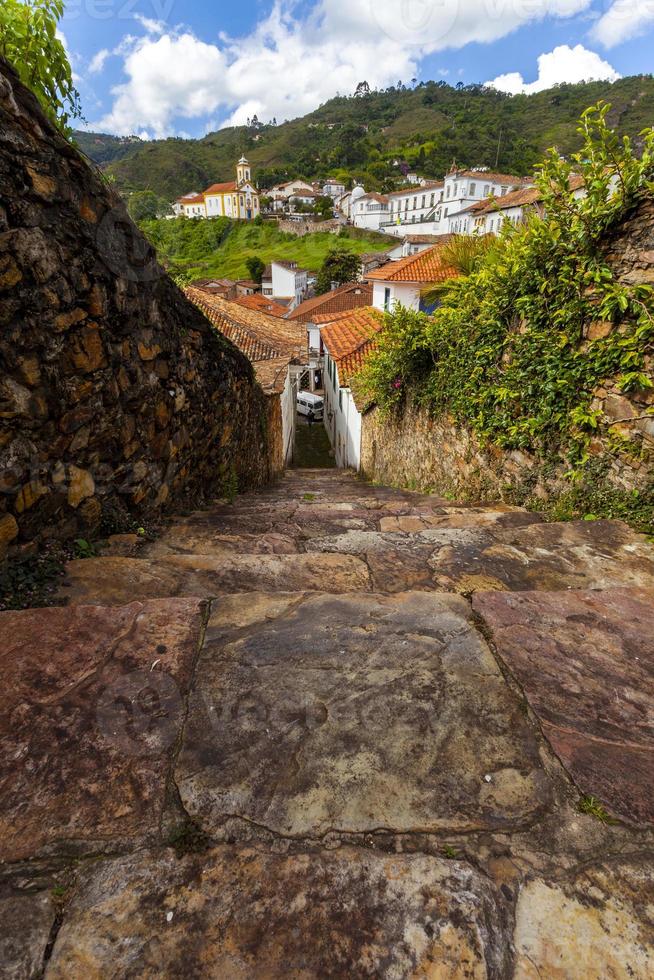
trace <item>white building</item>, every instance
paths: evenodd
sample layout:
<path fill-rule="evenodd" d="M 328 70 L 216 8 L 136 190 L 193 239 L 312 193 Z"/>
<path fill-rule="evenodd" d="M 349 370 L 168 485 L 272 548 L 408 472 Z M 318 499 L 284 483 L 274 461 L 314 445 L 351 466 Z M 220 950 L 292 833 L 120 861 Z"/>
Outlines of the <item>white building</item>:
<path fill-rule="evenodd" d="M 378 231 L 383 222 L 387 219 L 389 208 L 389 202 L 387 197 L 374 193 L 360 195 L 351 208 L 351 220 L 355 227 Z"/>
<path fill-rule="evenodd" d="M 388 194 L 389 212 L 380 230 L 386 233 L 401 237 L 412 231 L 416 232 L 423 231 L 434 234 L 438 233 L 436 214 L 443 197 L 444 187 L 444 182 L 431 182 L 421 186 L 415 186 Z"/>
<path fill-rule="evenodd" d="M 423 302 L 422 293 L 426 288 L 437 282 L 441 282 L 457 274 L 452 268 L 444 264 L 441 257 L 442 245 L 436 245 L 416 254 L 391 262 L 368 274 L 367 280 L 373 284 L 373 307 L 378 310 L 391 311 L 396 303 L 410 309 L 430 312 L 431 308 Z"/>
<path fill-rule="evenodd" d="M 273 209 L 277 211 L 283 211 L 288 204 L 290 198 L 296 195 L 304 193 L 314 193 L 315 188 L 312 184 L 300 179 L 294 179 L 271 188 L 266 195 L 273 200 Z"/>
<path fill-rule="evenodd" d="M 356 388 L 352 388 L 352 379 L 360 369 L 368 352 L 373 348 L 376 336 L 383 325 L 383 319 L 378 312 L 368 307 L 333 315 L 335 319 L 321 327 L 321 339 L 324 351 L 324 367 L 323 371 L 325 395 L 324 422 L 335 454 L 336 466 L 359 470 L 361 459 L 361 437 L 363 404 Z"/>
<path fill-rule="evenodd" d="M 306 298 L 308 286 L 308 271 L 297 267 L 297 263 L 279 260 L 273 262 L 266 267 L 262 279 L 262 295 L 276 299 L 287 301 L 289 311 L 297 306 Z"/>
<path fill-rule="evenodd" d="M 541 192 L 535 186 L 526 188 L 512 192 L 500 198 L 490 198 L 472 205 L 465 214 L 466 233 L 498 235 L 507 221 L 516 226 L 524 223 L 531 214 L 544 215 Z M 586 192 L 581 178 L 573 174 L 570 179 L 570 186 L 575 198 L 584 197 Z M 458 223 L 453 218 L 453 226 Z"/>
<path fill-rule="evenodd" d="M 182 214 L 188 217 L 212 218 L 217 217 L 227 217 L 237 220 L 254 220 L 260 212 L 260 205 L 258 192 L 252 181 L 250 164 L 245 157 L 241 157 L 236 167 L 237 179 L 233 181 L 213 184 L 200 194 L 184 195 L 173 204 L 173 209 L 176 214 Z"/>
<path fill-rule="evenodd" d="M 356 184 L 351 191 L 346 191 L 341 197 L 336 200 L 336 207 L 345 218 L 349 220 L 352 218 L 354 208 L 358 200 L 366 194 L 365 189 L 360 185 Z"/>
<path fill-rule="evenodd" d="M 338 180 L 333 178 L 328 178 L 324 183 L 322 189 L 323 195 L 332 197 L 335 201 L 345 193 L 346 189 L 345 184 Z"/>
<path fill-rule="evenodd" d="M 387 261 L 393 261 L 411 256 L 423 251 L 436 245 L 444 245 L 454 237 L 450 235 L 418 234 L 410 234 L 405 236 L 400 242 L 387 251 Z"/>
<path fill-rule="evenodd" d="M 473 230 L 470 221 L 469 208 L 477 202 L 491 198 L 498 199 L 510 193 L 533 185 L 532 180 L 494 172 L 481 168 L 470 170 L 452 170 L 445 177 L 442 201 L 435 215 L 439 233 L 471 234 Z"/>

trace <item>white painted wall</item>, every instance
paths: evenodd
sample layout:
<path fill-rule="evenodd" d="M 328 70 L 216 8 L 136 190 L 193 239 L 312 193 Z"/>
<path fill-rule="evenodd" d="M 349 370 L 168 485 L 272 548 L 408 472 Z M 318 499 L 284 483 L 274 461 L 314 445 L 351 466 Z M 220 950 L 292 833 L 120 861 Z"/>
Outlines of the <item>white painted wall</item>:
<path fill-rule="evenodd" d="M 369 231 L 379 231 L 380 226 L 383 222 L 388 220 L 388 204 L 382 204 L 378 201 L 372 201 L 362 197 L 361 200 L 355 202 L 352 207 L 352 224 L 357 228 L 365 228 Z"/>
<path fill-rule="evenodd" d="M 418 310 L 420 302 L 420 286 L 416 284 L 391 282 L 373 282 L 373 307 L 380 310 L 392 310 L 393 304 L 398 303 L 410 309 Z"/>
<path fill-rule="evenodd" d="M 341 468 L 359 469 L 361 460 L 361 441 L 362 417 L 355 405 L 350 389 L 345 387 L 340 388 L 337 365 L 333 362 L 326 350 L 324 362 L 324 380 L 325 400 L 324 421 L 335 455 L 336 465 Z"/>
<path fill-rule="evenodd" d="M 288 368 L 284 391 L 281 397 L 282 421 L 282 427 L 285 465 L 290 465 L 293 459 L 296 432 L 297 416 L 297 376 Z"/>
<path fill-rule="evenodd" d="M 272 296 L 283 298 L 292 297 L 291 309 L 298 305 L 302 302 L 306 295 L 307 287 L 307 271 L 300 269 L 289 269 L 280 264 L 272 262 Z M 270 295 L 267 288 L 262 290 L 265 295 Z"/>

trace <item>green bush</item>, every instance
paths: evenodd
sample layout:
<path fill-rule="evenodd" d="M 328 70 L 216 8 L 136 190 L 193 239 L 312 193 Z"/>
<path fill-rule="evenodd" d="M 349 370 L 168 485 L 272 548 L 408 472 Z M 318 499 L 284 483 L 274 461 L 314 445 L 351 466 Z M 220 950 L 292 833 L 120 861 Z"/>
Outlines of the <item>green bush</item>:
<path fill-rule="evenodd" d="M 473 430 L 482 441 L 503 447 L 527 449 L 543 455 L 565 445 L 572 461 L 585 459 L 585 443 L 602 421 L 589 409 L 593 391 L 605 378 L 616 379 L 624 391 L 654 386 L 646 361 L 654 351 L 654 292 L 651 287 L 617 283 L 601 247 L 608 231 L 643 197 L 654 190 L 654 131 L 642 133 L 643 155 L 637 159 L 627 138 L 621 142 L 605 123 L 608 106 L 600 104 L 584 112 L 580 127 L 584 148 L 567 163 L 551 150 L 537 176 L 547 218 L 532 217 L 525 227 L 507 226 L 497 245 L 474 266 L 470 274 L 455 278 L 441 295 L 442 303 L 431 316 L 399 309 L 388 315 L 377 349 L 369 358 L 360 379 L 366 392 L 387 413 L 409 399 L 428 407 L 436 415 L 447 414 Z M 619 327 L 603 339 L 583 344 L 583 326 L 596 319 L 612 321 Z M 572 172 L 582 175 L 588 195 L 577 200 L 569 187 Z"/>
<path fill-rule="evenodd" d="M 49 118 L 65 135 L 70 136 L 69 119 L 82 117 L 79 95 L 73 83 L 72 71 L 64 45 L 57 35 L 57 25 L 64 13 L 64 3 L 60 0 L 3 0 L 0 4 L 0 54 L 12 64 L 21 79 L 36 95 Z"/>

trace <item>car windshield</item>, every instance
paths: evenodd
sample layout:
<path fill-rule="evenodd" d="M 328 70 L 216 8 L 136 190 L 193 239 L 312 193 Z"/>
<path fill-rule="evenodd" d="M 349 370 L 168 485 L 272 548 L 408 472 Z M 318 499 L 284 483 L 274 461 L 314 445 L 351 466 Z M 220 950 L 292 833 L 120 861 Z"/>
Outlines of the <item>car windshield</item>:
<path fill-rule="evenodd" d="M 322 409 L 323 407 L 323 402 L 320 400 L 313 402 L 313 405 L 314 409 Z"/>

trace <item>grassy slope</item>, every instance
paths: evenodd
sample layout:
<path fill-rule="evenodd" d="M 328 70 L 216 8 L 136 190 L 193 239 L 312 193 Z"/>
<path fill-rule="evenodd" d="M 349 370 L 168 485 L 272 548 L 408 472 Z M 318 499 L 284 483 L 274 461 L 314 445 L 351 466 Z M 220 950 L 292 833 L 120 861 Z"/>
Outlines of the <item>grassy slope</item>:
<path fill-rule="evenodd" d="M 314 112 L 276 127 L 268 126 L 258 134 L 244 127 L 223 129 L 200 140 L 173 139 L 116 147 L 115 152 L 123 156 L 105 164 L 121 190 L 150 189 L 170 199 L 189 190 L 199 190 L 212 181 L 231 179 L 236 158 L 245 151 L 256 169 L 275 167 L 307 177 L 322 176 L 341 167 L 362 178 L 373 188 L 395 173 L 389 163 L 397 154 L 416 164 L 427 176 L 440 176 L 456 157 L 458 164 L 498 166 L 510 172 L 527 171 L 552 144 L 568 155 L 580 145 L 576 127 L 580 112 L 601 98 L 612 104 L 611 124 L 634 137 L 646 126 L 654 124 L 654 79 L 650 76 L 632 76 L 612 83 L 598 82 L 565 85 L 529 96 L 509 96 L 473 85 L 460 90 L 431 83 L 412 90 L 375 93 L 361 99 L 340 97 L 331 100 Z M 82 147 L 93 155 L 94 140 L 85 133 Z M 112 152 L 105 139 L 101 149 L 105 162 Z M 498 152 L 498 134 L 502 134 Z"/>
<path fill-rule="evenodd" d="M 296 260 L 301 267 L 316 271 L 320 268 L 327 253 L 339 243 L 357 254 L 387 249 L 393 242 L 378 235 L 360 236 L 345 239 L 326 233 L 315 233 L 302 238 L 279 232 L 272 222 L 259 226 L 243 223 L 234 223 L 216 219 L 209 221 L 180 219 L 162 220 L 144 222 L 143 230 L 156 247 L 161 260 L 175 272 L 183 272 L 196 277 L 218 276 L 237 279 L 248 276 L 246 261 L 249 256 L 256 255 L 267 263 L 274 259 Z"/>

